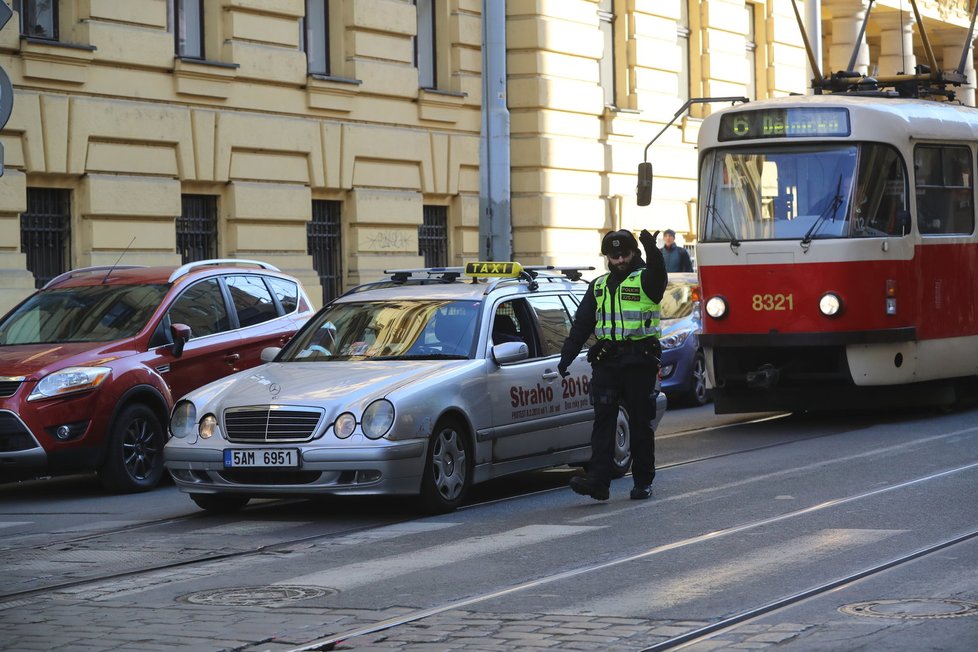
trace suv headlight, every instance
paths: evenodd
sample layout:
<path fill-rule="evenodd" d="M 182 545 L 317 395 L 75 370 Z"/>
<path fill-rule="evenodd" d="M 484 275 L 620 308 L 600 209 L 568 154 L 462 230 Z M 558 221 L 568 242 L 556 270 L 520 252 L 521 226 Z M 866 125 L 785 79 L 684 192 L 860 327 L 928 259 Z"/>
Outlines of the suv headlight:
<path fill-rule="evenodd" d="M 371 439 L 377 439 L 384 436 L 390 429 L 394 421 L 394 407 L 392 403 L 385 399 L 380 399 L 371 403 L 366 409 L 363 415 L 361 425 L 365 436 Z"/>
<path fill-rule="evenodd" d="M 692 331 L 688 330 L 683 330 L 662 338 L 660 341 L 661 349 L 667 350 L 681 347 L 690 335 Z"/>
<path fill-rule="evenodd" d="M 177 438 L 183 438 L 188 437 L 196 433 L 197 422 L 196 409 L 194 404 L 189 401 L 180 401 L 173 410 L 170 422 L 170 431 L 173 436 Z"/>
<path fill-rule="evenodd" d="M 110 376 L 111 369 L 107 367 L 69 367 L 47 375 L 39 381 L 28 397 L 28 401 L 61 396 L 69 394 L 91 390 L 96 388 Z"/>

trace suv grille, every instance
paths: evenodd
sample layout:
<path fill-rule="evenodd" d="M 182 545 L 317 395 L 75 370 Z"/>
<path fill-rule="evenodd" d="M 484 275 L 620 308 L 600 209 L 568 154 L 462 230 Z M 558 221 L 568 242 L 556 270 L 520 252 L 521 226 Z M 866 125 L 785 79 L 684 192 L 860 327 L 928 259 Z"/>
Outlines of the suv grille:
<path fill-rule="evenodd" d="M 32 449 L 38 446 L 33 437 L 18 417 L 10 412 L 0 411 L 0 452 L 13 452 Z"/>
<path fill-rule="evenodd" d="M 19 388 L 23 381 L 23 378 L 15 378 L 5 377 L 0 379 L 0 398 L 3 398 L 13 396 Z"/>
<path fill-rule="evenodd" d="M 225 429 L 229 440 L 233 442 L 257 443 L 282 442 L 303 442 L 312 439 L 324 414 L 323 410 L 272 405 L 273 406 L 254 406 L 228 409 L 224 413 Z"/>

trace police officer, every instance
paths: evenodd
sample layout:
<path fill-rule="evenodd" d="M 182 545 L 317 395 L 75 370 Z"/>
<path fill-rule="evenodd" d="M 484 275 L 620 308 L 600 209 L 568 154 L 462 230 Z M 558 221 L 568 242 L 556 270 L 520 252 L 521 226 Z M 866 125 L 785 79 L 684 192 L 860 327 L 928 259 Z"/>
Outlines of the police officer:
<path fill-rule="evenodd" d="M 598 342 L 588 350 L 588 359 L 592 366 L 591 392 L 594 410 L 594 420 L 591 439 L 592 450 L 587 475 L 572 478 L 569 485 L 576 493 L 600 500 L 608 500 L 610 483 L 615 470 L 613 460 L 619 404 L 628 411 L 634 488 L 630 492 L 631 500 L 649 499 L 655 471 L 652 421 L 655 416 L 654 386 L 657 378 L 660 352 L 658 338 L 661 301 L 667 280 L 662 253 L 656 246 L 657 231 L 653 234 L 643 229 L 639 238 L 650 262 L 647 268 L 633 234 L 625 229 L 605 234 L 600 252 L 607 257 L 609 273 L 592 281 L 576 313 L 570 333 L 563 345 L 558 370 L 563 377 L 569 375 L 568 368 L 593 332 Z"/>

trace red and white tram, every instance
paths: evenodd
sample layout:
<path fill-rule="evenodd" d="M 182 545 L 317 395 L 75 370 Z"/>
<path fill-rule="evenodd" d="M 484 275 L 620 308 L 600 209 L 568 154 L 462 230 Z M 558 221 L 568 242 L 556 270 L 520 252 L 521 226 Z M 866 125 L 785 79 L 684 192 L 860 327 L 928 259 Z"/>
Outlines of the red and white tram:
<path fill-rule="evenodd" d="M 717 413 L 781 409 L 790 410 L 951 402 L 962 382 L 978 376 L 978 239 L 975 212 L 975 180 L 978 150 L 978 110 L 946 102 L 830 94 L 773 99 L 733 106 L 710 115 L 701 126 L 699 140 L 699 218 L 696 257 L 704 302 L 703 343 Z"/>

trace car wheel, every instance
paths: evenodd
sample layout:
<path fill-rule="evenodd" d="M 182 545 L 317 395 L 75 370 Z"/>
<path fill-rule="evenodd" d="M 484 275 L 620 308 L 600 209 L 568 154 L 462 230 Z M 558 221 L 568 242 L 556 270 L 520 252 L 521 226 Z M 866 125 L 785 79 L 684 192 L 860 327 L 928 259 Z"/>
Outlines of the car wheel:
<path fill-rule="evenodd" d="M 698 351 L 694 356 L 691 373 L 691 387 L 685 397 L 687 403 L 696 406 L 702 406 L 709 402 L 709 395 L 707 387 L 707 377 L 705 357 L 702 351 Z"/>
<path fill-rule="evenodd" d="M 455 510 L 462 502 L 471 484 L 471 453 L 465 430 L 457 419 L 450 418 L 439 421 L 429 441 L 421 485 L 421 503 L 424 510 L 429 513 L 446 513 Z"/>
<path fill-rule="evenodd" d="M 190 497 L 198 507 L 209 512 L 225 514 L 237 512 L 249 503 L 250 497 L 233 494 L 198 494 L 190 493 Z"/>
<path fill-rule="evenodd" d="M 616 425 L 613 458 L 613 477 L 620 478 L 627 474 L 632 460 L 630 449 L 630 431 L 628 419 L 628 415 L 625 409 L 620 406 Z"/>
<path fill-rule="evenodd" d="M 157 415 L 148 407 L 142 404 L 132 404 L 123 409 L 111 427 L 105 460 L 97 473 L 103 486 L 112 491 L 122 493 L 130 493 L 150 490 L 158 484 L 164 472 L 163 460 L 164 432 Z"/>

